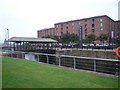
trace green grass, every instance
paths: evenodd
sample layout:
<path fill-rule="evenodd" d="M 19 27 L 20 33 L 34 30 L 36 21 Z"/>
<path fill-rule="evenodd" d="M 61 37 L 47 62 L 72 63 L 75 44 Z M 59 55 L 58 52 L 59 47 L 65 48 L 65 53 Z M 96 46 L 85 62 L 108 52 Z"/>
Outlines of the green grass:
<path fill-rule="evenodd" d="M 116 78 L 102 76 L 91 74 L 81 72 L 77 71 L 69 70 L 57 67 L 50 66 L 48 65 L 40 64 L 24 60 L 16 59 L 11 58 L 3 57 L 2 61 L 3 63 L 3 71 L 2 75 L 3 83 L 3 88 L 118 88 L 118 79 Z"/>

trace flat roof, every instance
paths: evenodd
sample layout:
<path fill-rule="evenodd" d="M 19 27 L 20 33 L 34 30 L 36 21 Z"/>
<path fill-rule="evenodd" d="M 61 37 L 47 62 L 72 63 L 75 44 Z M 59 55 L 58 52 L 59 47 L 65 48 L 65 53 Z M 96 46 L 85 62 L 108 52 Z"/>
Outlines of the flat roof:
<path fill-rule="evenodd" d="M 97 16 L 86 18 L 74 20 L 67 21 L 65 22 L 61 22 L 54 24 L 54 25 L 66 23 L 71 22 L 79 21 L 88 19 L 97 18 L 103 17 L 107 17 L 113 21 L 115 21 L 108 16 L 106 15 L 100 15 L 102 16 Z"/>
<path fill-rule="evenodd" d="M 43 28 L 45 29 L 37 30 L 38 31 L 43 31 L 52 29 L 56 29 L 54 28 Z"/>
<path fill-rule="evenodd" d="M 39 42 L 44 43 L 52 43 L 57 42 L 57 41 L 50 38 L 41 38 L 27 37 L 12 37 L 8 40 L 6 41 L 11 42 L 37 42 L 41 43 Z"/>

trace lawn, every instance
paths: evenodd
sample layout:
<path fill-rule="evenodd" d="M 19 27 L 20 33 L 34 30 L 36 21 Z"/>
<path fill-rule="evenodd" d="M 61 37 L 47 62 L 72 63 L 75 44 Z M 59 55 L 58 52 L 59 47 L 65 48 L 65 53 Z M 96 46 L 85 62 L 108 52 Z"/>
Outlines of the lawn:
<path fill-rule="evenodd" d="M 3 81 L 2 84 L 3 88 L 118 88 L 118 78 L 109 77 L 101 76 L 93 74 L 90 74 L 82 72 L 70 70 L 65 69 L 48 65 L 44 64 L 41 64 L 25 60 L 11 58 L 5 57 L 3 57 L 2 60 L 2 64 L 3 68 L 2 77 Z"/>

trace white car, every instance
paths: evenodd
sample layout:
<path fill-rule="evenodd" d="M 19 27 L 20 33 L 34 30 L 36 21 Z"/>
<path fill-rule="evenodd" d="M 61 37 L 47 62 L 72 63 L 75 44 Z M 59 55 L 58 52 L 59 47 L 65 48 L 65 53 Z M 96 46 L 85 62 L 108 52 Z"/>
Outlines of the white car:
<path fill-rule="evenodd" d="M 82 46 L 89 46 L 91 44 L 82 44 Z"/>
<path fill-rule="evenodd" d="M 98 43 L 100 44 L 96 44 L 96 46 L 108 46 L 110 45 L 106 43 L 102 44 L 104 43 Z"/>
<path fill-rule="evenodd" d="M 89 46 L 94 46 L 94 44 L 90 44 Z"/>

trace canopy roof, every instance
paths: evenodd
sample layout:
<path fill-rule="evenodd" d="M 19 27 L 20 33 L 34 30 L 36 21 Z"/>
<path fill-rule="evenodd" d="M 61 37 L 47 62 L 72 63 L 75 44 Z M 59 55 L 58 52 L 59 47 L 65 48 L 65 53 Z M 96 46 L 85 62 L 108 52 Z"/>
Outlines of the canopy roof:
<path fill-rule="evenodd" d="M 8 42 L 36 42 L 41 43 L 39 42 L 44 43 L 52 43 L 57 42 L 57 41 L 50 38 L 41 38 L 27 37 L 13 37 L 9 39 Z"/>

